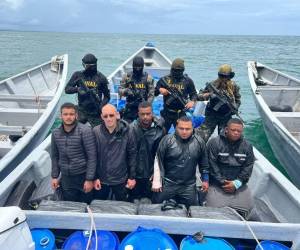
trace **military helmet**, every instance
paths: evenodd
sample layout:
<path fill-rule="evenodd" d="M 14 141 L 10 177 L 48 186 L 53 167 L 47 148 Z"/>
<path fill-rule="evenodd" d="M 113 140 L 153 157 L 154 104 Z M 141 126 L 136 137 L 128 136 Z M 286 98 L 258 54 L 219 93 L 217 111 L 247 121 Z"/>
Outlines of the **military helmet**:
<path fill-rule="evenodd" d="M 86 54 L 82 59 L 82 62 L 85 64 L 96 64 L 97 62 L 97 57 L 96 59 L 95 55 L 88 53 L 90 54 Z"/>
<path fill-rule="evenodd" d="M 219 78 L 229 78 L 229 79 L 233 78 L 235 74 L 232 70 L 231 66 L 228 64 L 224 64 L 220 66 L 218 73 Z"/>
<path fill-rule="evenodd" d="M 180 58 L 176 58 L 172 63 L 171 68 L 174 69 L 179 69 L 183 70 L 185 69 L 184 64 L 184 60 Z"/>

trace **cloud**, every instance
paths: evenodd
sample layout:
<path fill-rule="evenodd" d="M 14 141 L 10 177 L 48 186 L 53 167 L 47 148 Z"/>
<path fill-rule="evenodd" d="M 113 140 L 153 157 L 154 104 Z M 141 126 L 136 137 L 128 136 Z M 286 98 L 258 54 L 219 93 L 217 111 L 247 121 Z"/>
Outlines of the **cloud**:
<path fill-rule="evenodd" d="M 0 8 L 8 8 L 13 10 L 17 10 L 18 9 L 23 5 L 24 1 L 25 0 L 2 0 L 0 3 Z"/>
<path fill-rule="evenodd" d="M 299 34 L 300 30 L 296 28 L 300 23 L 300 0 L 254 0 L 250 2 L 237 0 L 123 0 L 55 0 L 55 8 L 53 8 L 53 0 L 0 0 L 0 29 L 10 28 L 24 30 L 100 32 L 141 33 L 183 33 L 206 34 L 277 34 Z M 275 25 L 282 29 L 273 29 Z"/>

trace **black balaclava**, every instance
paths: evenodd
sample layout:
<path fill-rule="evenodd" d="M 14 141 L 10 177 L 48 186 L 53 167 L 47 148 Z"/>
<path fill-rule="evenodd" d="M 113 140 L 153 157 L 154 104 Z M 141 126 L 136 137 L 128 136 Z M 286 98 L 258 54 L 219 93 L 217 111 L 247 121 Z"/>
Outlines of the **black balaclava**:
<path fill-rule="evenodd" d="M 183 77 L 183 73 L 185 69 L 184 64 L 184 60 L 181 59 L 181 58 L 177 58 L 172 62 L 171 69 L 171 74 L 172 78 L 176 79 L 177 80 L 181 80 Z"/>
<path fill-rule="evenodd" d="M 97 58 L 92 54 L 86 54 L 82 59 L 82 64 L 84 68 L 84 72 L 88 75 L 92 75 L 97 73 Z"/>
<path fill-rule="evenodd" d="M 134 57 L 132 65 L 133 69 L 133 75 L 137 77 L 141 77 L 143 73 L 144 63 L 144 59 L 142 57 L 138 56 Z"/>

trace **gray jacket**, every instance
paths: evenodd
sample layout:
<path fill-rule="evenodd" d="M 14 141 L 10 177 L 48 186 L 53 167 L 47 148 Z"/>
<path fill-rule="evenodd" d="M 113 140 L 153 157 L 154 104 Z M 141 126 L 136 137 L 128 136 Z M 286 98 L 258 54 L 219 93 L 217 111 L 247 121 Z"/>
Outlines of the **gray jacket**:
<path fill-rule="evenodd" d="M 51 174 L 52 178 L 58 178 L 61 172 L 64 175 L 76 175 L 86 173 L 86 180 L 94 180 L 96 168 L 96 164 L 97 160 L 95 139 L 91 128 L 87 125 L 82 124 L 78 122 L 74 128 L 70 132 L 66 132 L 63 127 L 63 125 L 53 130 L 52 135 L 51 148 L 52 170 Z"/>

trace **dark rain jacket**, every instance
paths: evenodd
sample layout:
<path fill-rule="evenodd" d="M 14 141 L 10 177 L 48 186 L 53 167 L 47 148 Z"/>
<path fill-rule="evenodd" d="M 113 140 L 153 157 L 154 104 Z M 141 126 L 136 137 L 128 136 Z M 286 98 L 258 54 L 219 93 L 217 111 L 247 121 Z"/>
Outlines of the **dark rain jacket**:
<path fill-rule="evenodd" d="M 211 180 L 218 185 L 222 185 L 225 180 L 240 180 L 243 185 L 247 183 L 251 175 L 255 159 L 252 145 L 243 138 L 235 142 L 230 142 L 223 133 L 223 134 L 211 139 L 207 144 L 208 158 L 209 159 L 210 171 Z"/>
<path fill-rule="evenodd" d="M 158 81 L 156 86 L 155 89 L 155 96 L 158 96 L 160 94 L 159 89 L 164 87 L 166 83 L 170 88 L 175 90 L 185 101 L 196 101 L 197 97 L 197 94 L 193 80 L 186 74 L 184 74 L 181 80 L 177 80 L 171 77 L 171 74 L 168 75 L 163 77 Z M 171 95 L 169 94 L 170 95 L 163 96 L 164 105 L 164 109 L 166 109 L 172 111 L 176 111 L 181 110 L 184 108 L 180 102 Z"/>
<path fill-rule="evenodd" d="M 78 106 L 83 109 L 90 113 L 94 113 L 98 115 L 99 113 L 99 109 L 109 102 L 110 98 L 110 93 L 108 88 L 108 84 L 109 84 L 107 79 L 101 72 L 97 71 L 94 74 L 88 73 L 84 71 L 78 71 L 73 74 L 66 86 L 65 89 L 66 94 L 71 94 L 78 93 Z M 81 88 L 87 88 L 89 91 L 77 91 Z M 84 84 L 84 87 L 81 85 Z"/>
<path fill-rule="evenodd" d="M 85 125 L 78 122 L 74 128 L 69 132 L 65 132 L 63 125 L 60 127 L 53 130 L 52 135 L 51 148 L 52 170 L 51 174 L 52 178 L 58 178 L 61 172 L 64 175 L 76 175 L 86 173 L 86 180 L 94 180 L 95 175 L 97 158 L 96 151 L 96 145 L 94 135 L 90 126 Z"/>
<path fill-rule="evenodd" d="M 185 140 L 181 139 L 178 135 L 174 134 L 168 134 L 160 142 L 157 154 L 160 169 L 161 177 L 166 180 L 175 184 L 184 185 L 190 185 L 196 183 L 196 168 L 198 163 L 200 173 L 204 174 L 208 173 L 209 168 L 205 144 L 201 137 L 195 134 L 193 134 L 190 138 Z"/>
<path fill-rule="evenodd" d="M 158 146 L 161 140 L 165 134 L 164 123 L 163 119 L 161 118 L 154 117 L 151 127 L 147 129 L 141 128 L 139 120 L 136 120 L 131 124 L 136 142 L 137 146 L 137 159 L 136 178 L 149 178 L 153 175 L 154 161 Z"/>
<path fill-rule="evenodd" d="M 116 185 L 124 183 L 129 179 L 135 179 L 136 173 L 136 159 L 137 153 L 135 140 L 133 135 L 132 130 L 127 122 L 123 120 L 119 120 L 116 129 L 111 135 L 104 124 L 99 125 L 93 128 L 96 139 L 98 157 L 97 172 L 97 178 L 99 178 L 102 183 L 109 185 Z"/>

